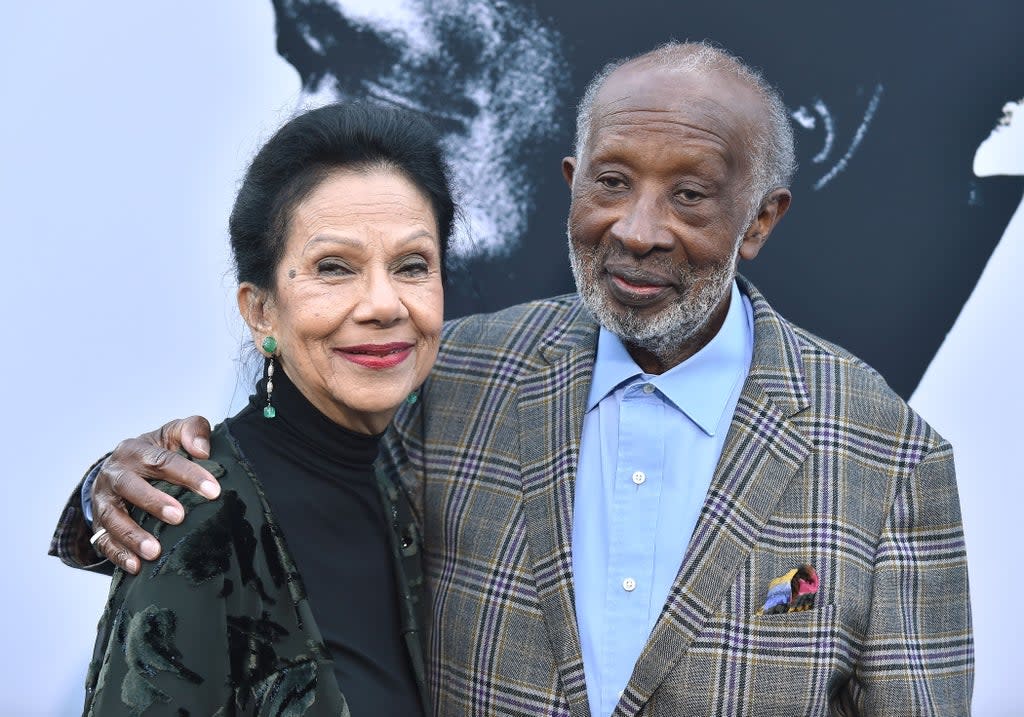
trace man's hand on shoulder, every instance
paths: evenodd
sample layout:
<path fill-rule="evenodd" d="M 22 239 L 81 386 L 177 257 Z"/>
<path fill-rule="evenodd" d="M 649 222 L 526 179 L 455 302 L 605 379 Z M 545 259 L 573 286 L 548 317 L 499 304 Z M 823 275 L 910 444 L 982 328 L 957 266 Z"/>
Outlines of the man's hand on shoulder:
<path fill-rule="evenodd" d="M 95 532 L 106 530 L 95 542 L 95 548 L 122 569 L 133 574 L 138 573 L 141 558 L 152 560 L 159 556 L 161 548 L 155 537 L 141 528 L 128 512 L 128 506 L 138 506 L 151 515 L 167 523 L 178 524 L 184 519 L 184 510 L 179 502 L 151 485 L 151 481 L 161 480 L 188 488 L 209 499 L 215 499 L 220 493 L 220 485 L 209 472 L 175 452 L 182 448 L 195 458 L 208 458 L 210 449 L 210 423 L 200 415 L 172 421 L 155 431 L 122 441 L 103 463 L 92 488 L 93 523 Z"/>

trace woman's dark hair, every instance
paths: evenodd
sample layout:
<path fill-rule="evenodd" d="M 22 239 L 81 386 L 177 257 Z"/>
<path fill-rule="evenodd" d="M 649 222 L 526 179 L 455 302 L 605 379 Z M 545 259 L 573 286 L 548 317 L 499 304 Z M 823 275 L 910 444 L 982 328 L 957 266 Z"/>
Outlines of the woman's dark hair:
<path fill-rule="evenodd" d="M 283 254 L 289 218 L 293 209 L 333 171 L 344 169 L 356 171 L 383 169 L 398 171 L 416 186 L 429 201 L 438 225 L 442 276 L 456 212 L 451 192 L 449 172 L 439 145 L 438 134 L 426 120 L 410 112 L 385 106 L 360 103 L 337 103 L 306 112 L 288 121 L 264 144 L 250 164 L 236 198 L 229 221 L 230 239 L 238 282 L 250 282 L 261 288 L 272 289 L 275 270 Z"/>

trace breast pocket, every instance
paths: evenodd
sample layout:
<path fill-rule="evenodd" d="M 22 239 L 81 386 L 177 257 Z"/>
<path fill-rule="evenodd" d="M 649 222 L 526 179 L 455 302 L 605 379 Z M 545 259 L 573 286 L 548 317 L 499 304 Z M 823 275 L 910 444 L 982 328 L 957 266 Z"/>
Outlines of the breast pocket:
<path fill-rule="evenodd" d="M 790 716 L 824 716 L 829 714 L 828 697 L 833 688 L 843 677 L 845 662 L 838 657 L 845 652 L 842 632 L 837 622 L 838 611 L 834 605 L 821 605 L 807 611 L 763 616 L 718 614 L 711 618 L 692 644 L 680 666 L 676 684 L 689 694 L 688 707 L 696 714 L 744 714 Z"/>
<path fill-rule="evenodd" d="M 762 662 L 786 664 L 805 664 L 815 666 L 833 661 L 839 638 L 839 631 L 836 619 L 837 611 L 834 605 L 828 604 L 804 611 L 767 615 L 755 615 L 723 620 L 721 629 L 732 632 L 735 637 L 731 639 Z"/>

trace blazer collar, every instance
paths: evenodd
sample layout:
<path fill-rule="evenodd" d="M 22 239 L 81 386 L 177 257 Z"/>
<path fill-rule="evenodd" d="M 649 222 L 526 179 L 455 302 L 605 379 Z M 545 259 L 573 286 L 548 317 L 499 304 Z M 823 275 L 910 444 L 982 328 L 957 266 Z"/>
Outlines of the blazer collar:
<path fill-rule="evenodd" d="M 767 300 L 750 281 L 738 274 L 736 280 L 742 293 L 750 299 L 754 317 L 754 349 L 748 379 L 756 381 L 765 393 L 784 415 L 793 416 L 810 405 L 809 392 L 805 381 L 800 346 L 792 327 L 773 309 Z M 565 358 L 592 366 L 595 358 L 599 325 L 577 297 L 567 311 L 565 320 L 557 323 L 540 341 L 538 351 L 547 364 L 554 364 Z"/>
<path fill-rule="evenodd" d="M 543 360 L 552 365 L 568 358 L 575 362 L 585 362 L 591 370 L 596 352 L 599 325 L 576 295 L 573 301 L 566 309 L 564 319 L 559 321 L 543 336 L 538 345 L 538 351 Z"/>
<path fill-rule="evenodd" d="M 756 383 L 784 416 L 790 417 L 810 406 L 810 395 L 805 379 L 800 345 L 792 326 L 773 309 L 765 298 L 747 279 L 738 275 L 737 282 L 741 290 L 751 301 L 754 317 L 754 349 L 747 381 Z"/>

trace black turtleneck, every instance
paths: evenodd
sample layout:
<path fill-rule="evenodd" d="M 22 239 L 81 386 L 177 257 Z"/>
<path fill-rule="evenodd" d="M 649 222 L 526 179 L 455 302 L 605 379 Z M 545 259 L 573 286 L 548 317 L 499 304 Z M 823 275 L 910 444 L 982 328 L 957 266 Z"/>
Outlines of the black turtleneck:
<path fill-rule="evenodd" d="M 332 422 L 311 405 L 280 369 L 274 376 L 273 402 L 277 417 L 267 420 L 262 413 L 266 404 L 265 381 L 260 382 L 248 405 L 227 423 L 245 458 L 263 486 L 274 515 L 302 577 L 313 613 L 334 662 L 334 672 L 354 717 L 366 715 L 422 715 L 415 682 L 399 629 L 399 606 L 388 532 L 372 465 L 377 455 L 380 437 L 354 433 Z"/>

